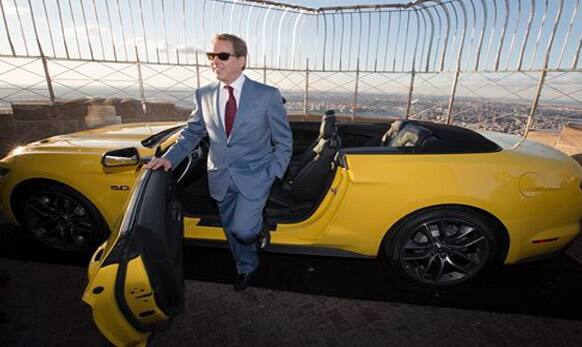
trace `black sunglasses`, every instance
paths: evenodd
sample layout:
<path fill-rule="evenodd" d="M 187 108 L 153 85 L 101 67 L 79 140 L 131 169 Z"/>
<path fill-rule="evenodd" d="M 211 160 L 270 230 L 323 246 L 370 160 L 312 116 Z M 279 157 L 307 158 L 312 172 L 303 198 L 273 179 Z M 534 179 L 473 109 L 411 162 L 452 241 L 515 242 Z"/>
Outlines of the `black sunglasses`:
<path fill-rule="evenodd" d="M 212 53 L 214 52 L 207 52 L 206 55 L 209 60 L 213 60 L 216 56 L 217 57 L 222 61 L 226 61 L 232 56 L 236 56 L 235 54 L 231 54 L 226 52 Z"/>

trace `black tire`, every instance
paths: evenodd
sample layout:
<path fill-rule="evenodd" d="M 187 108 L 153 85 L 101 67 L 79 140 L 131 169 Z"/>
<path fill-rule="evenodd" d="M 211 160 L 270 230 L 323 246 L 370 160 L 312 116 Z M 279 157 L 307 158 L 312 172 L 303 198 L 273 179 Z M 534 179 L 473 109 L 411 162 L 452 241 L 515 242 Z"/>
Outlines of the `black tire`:
<path fill-rule="evenodd" d="M 109 236 L 109 230 L 105 221 L 94 205 L 80 193 L 64 185 L 56 183 L 47 183 L 28 187 L 18 195 L 18 207 L 23 225 L 35 238 L 48 247 L 62 251 L 71 252 L 88 252 L 93 251 Z"/>
<path fill-rule="evenodd" d="M 390 264 L 404 279 L 423 286 L 436 287 L 443 287 L 465 283 L 478 276 L 496 259 L 496 255 L 500 252 L 500 239 L 495 228 L 496 224 L 491 218 L 470 209 L 461 207 L 440 207 L 419 212 L 408 217 L 400 223 L 388 234 L 384 244 L 384 250 Z"/>

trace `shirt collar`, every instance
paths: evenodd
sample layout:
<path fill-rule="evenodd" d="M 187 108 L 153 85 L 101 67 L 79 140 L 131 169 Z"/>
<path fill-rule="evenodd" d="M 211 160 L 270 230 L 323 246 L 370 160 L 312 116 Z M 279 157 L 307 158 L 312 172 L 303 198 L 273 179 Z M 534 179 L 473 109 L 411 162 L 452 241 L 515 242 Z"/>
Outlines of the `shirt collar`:
<path fill-rule="evenodd" d="M 242 88 L 246 78 L 244 74 L 241 74 L 237 79 L 230 84 L 229 85 L 235 90 L 239 92 L 242 91 Z M 219 86 L 221 89 L 225 87 L 226 85 L 221 81 Z"/>

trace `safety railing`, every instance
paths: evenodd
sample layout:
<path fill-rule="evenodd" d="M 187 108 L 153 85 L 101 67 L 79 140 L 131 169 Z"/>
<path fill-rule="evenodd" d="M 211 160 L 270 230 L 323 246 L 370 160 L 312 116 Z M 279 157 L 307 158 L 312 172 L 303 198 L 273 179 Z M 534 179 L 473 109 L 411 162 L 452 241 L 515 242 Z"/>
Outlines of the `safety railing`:
<path fill-rule="evenodd" d="M 213 80 L 204 52 L 211 35 L 217 32 L 232 32 L 246 39 L 249 47 L 247 75 L 252 78 L 279 86 L 287 97 L 289 110 L 308 114 L 333 108 L 351 116 L 420 118 L 523 134 L 534 128 L 557 130 L 562 124 L 582 118 L 582 17 L 581 0 L 418 0 L 406 3 L 317 8 L 294 6 L 268 1 L 170 0 L 0 0 L 0 100 L 9 101 L 20 98 L 45 98 L 49 100 L 81 96 L 108 96 L 171 99 L 182 105 L 190 104 L 194 88 Z"/>

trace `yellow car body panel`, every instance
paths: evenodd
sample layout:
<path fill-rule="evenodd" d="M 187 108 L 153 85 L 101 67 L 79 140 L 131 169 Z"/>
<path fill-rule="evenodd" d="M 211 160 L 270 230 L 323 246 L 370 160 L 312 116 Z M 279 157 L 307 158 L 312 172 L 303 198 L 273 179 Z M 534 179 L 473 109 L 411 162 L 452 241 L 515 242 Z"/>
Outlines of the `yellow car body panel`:
<path fill-rule="evenodd" d="M 540 164 L 535 157 L 529 158 L 522 152 L 504 151 L 493 153 L 469 154 L 455 154 L 453 163 L 450 155 L 384 155 L 347 155 L 348 170 L 339 168 L 331 188 L 315 213 L 308 219 L 300 223 L 280 224 L 276 232 L 272 233 L 272 244 L 338 249 L 367 256 L 376 256 L 387 233 L 396 223 L 412 213 L 426 208 L 447 205 L 461 205 L 485 211 L 500 221 L 511 232 L 509 250 L 504 263 L 515 263 L 541 254 L 554 252 L 564 247 L 580 232 L 580 220 L 582 208 L 582 195 L 579 188 L 581 176 L 579 167 L 567 157 L 554 159 L 562 165 L 552 161 L 540 169 Z M 519 190 L 522 168 L 529 165 L 545 173 L 542 180 L 549 185 L 538 187 L 535 194 L 527 196 Z M 221 229 L 213 227 L 197 226 L 199 219 L 185 218 L 185 237 L 224 241 L 224 235 Z M 536 240 L 553 239 L 558 239 L 549 243 L 532 243 Z M 564 208 L 563 201 L 569 201 L 569 208 Z"/>
<path fill-rule="evenodd" d="M 565 155 L 560 166 L 550 161 L 540 170 L 540 162 L 527 162 L 533 160 L 510 150 L 494 153 L 443 155 L 386 155 L 379 158 L 375 155 L 347 155 L 349 182 L 343 203 L 334 224 L 329 226 L 332 231 L 328 237 L 336 236 L 342 241 L 354 252 L 369 255 L 376 255 L 380 244 L 387 231 L 397 222 L 413 212 L 430 207 L 445 205 L 462 205 L 485 211 L 500 221 L 510 233 L 510 247 L 505 262 L 512 263 L 540 254 L 554 251 L 563 247 L 580 231 L 580 220 L 582 208 L 582 195 L 579 188 L 581 176 L 579 167 Z M 536 196 L 526 197 L 519 191 L 520 167 L 535 164 L 536 170 L 546 172 L 545 179 L 552 182 L 553 186 L 543 187 Z M 534 240 L 554 238 L 559 238 L 555 243 L 532 244 Z M 568 200 L 568 207 L 563 205 Z"/>
<path fill-rule="evenodd" d="M 52 180 L 66 185 L 78 191 L 97 207 L 111 230 L 122 209 L 130 190 L 138 175 L 135 168 L 104 168 L 100 162 L 101 156 L 108 150 L 130 147 L 137 147 L 141 157 L 152 157 L 153 150 L 140 145 L 141 140 L 162 130 L 179 125 L 174 122 L 164 122 L 162 123 L 147 123 L 127 125 L 117 125 L 70 134 L 57 136 L 32 143 L 24 147 L 19 147 L 10 152 L 0 163 L 0 166 L 11 168 L 9 174 L 0 178 L 0 203 L 6 216 L 11 223 L 18 224 L 18 220 L 11 206 L 12 191 L 22 182 L 37 179 Z M 123 187 L 119 190 L 112 190 L 112 186 Z"/>
<path fill-rule="evenodd" d="M 129 192 L 137 177 L 135 170 L 107 174 L 100 163 L 94 159 L 102 153 L 74 153 L 63 158 L 58 154 L 46 152 L 47 153 L 38 153 L 34 156 L 24 156 L 11 167 L 11 172 L 24 173 L 20 175 L 8 175 L 2 182 L 2 187 L 16 187 L 23 182 L 36 179 L 52 180 L 72 187 L 92 202 L 100 212 L 111 229 L 119 216 L 125 202 L 129 196 Z M 0 188 L 1 199 L 4 206 L 10 206 L 10 200 L 12 196 L 12 190 Z M 8 211 L 7 216 L 12 223 L 18 223 L 13 210 L 4 208 Z M 112 190 L 111 185 L 126 186 L 128 190 Z"/>
<path fill-rule="evenodd" d="M 145 346 L 150 333 L 137 330 L 131 325 L 116 304 L 115 291 L 116 278 L 119 272 L 119 263 L 99 267 L 92 277 L 81 298 L 92 307 L 94 321 L 98 328 L 107 339 L 117 346 Z M 153 293 L 153 289 L 150 283 L 141 256 L 129 261 L 127 267 L 125 284 L 123 291 L 125 299 L 133 315 L 145 326 L 152 326 L 169 318 L 157 306 Z"/>
<path fill-rule="evenodd" d="M 95 276 L 87 287 L 82 297 L 83 301 L 90 305 L 92 309 L 93 319 L 100 332 L 112 343 L 117 346 L 140 345 L 144 346 L 150 333 L 142 333 L 134 329 L 124 316 L 116 303 L 114 283 L 118 272 L 119 264 L 114 264 L 109 266 L 100 268 L 97 276 Z M 98 287 L 105 288 L 98 294 L 91 293 Z M 111 326 L 106 325 L 111 323 Z"/>

